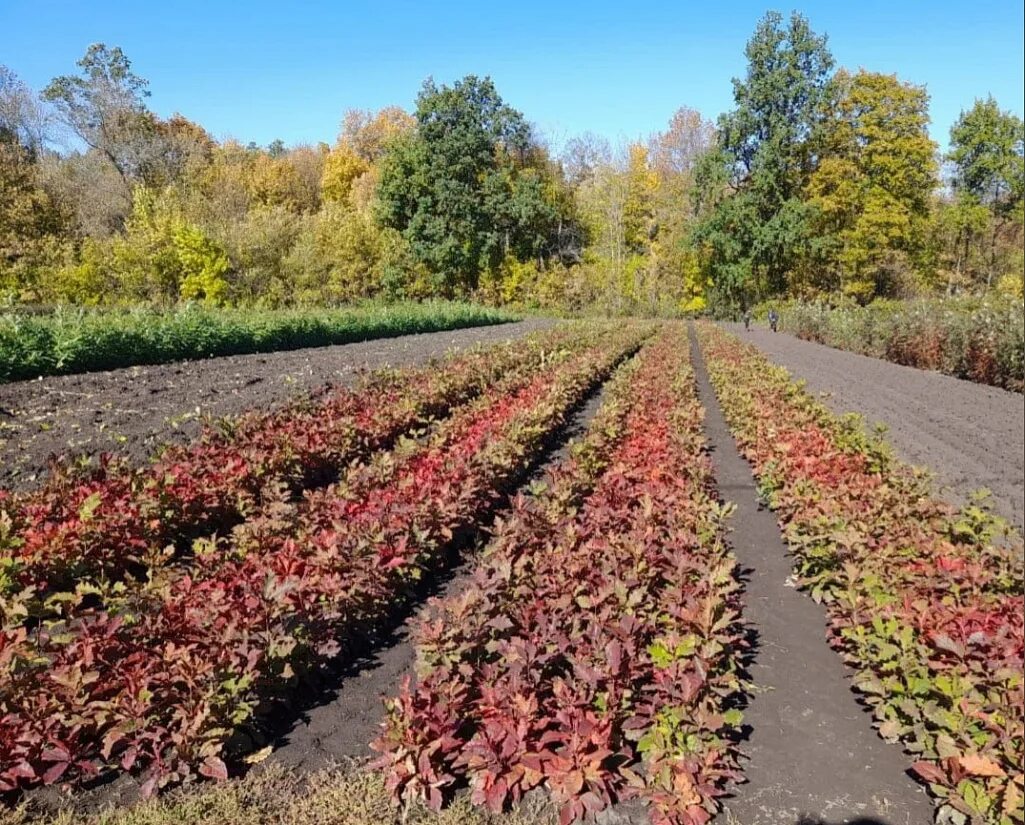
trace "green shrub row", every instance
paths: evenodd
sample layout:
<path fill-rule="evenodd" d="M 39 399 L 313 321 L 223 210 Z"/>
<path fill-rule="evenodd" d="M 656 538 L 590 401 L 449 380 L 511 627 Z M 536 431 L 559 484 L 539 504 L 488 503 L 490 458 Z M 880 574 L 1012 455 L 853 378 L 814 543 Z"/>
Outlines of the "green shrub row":
<path fill-rule="evenodd" d="M 225 310 L 188 305 L 169 311 L 139 308 L 123 312 L 100 312 L 78 309 L 59 309 L 47 315 L 0 314 L 0 382 L 180 360 L 331 345 L 417 333 L 509 322 L 516 318 L 508 312 L 466 303 L 436 301 L 387 305 L 367 304 L 338 309 L 273 310 Z"/>
<path fill-rule="evenodd" d="M 1025 383 L 1025 311 L 1020 300 L 957 298 L 940 300 L 896 301 L 877 301 L 865 306 L 836 307 L 820 303 L 793 303 L 780 306 L 781 328 L 802 338 L 910 366 L 937 371 L 956 377 L 1021 392 Z"/>

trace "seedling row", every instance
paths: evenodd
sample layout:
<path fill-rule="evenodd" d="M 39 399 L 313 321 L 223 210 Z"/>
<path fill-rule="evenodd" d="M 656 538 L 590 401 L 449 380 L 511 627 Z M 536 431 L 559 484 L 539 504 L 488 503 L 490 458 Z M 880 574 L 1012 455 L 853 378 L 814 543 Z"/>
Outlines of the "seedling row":
<path fill-rule="evenodd" d="M 728 538 L 729 504 L 721 501 L 706 443 L 687 331 L 682 325 L 580 323 L 422 367 L 374 374 L 355 389 L 332 388 L 273 412 L 255 413 L 212 427 L 193 445 L 169 448 L 141 469 L 110 459 L 87 470 L 59 461 L 38 491 L 0 495 L 0 788 L 12 795 L 41 784 L 79 784 L 125 771 L 136 776 L 145 794 L 200 776 L 224 780 L 232 763 L 227 744 L 241 730 L 258 738 L 261 723 L 306 681 L 345 660 L 460 555 L 470 567 L 462 587 L 428 604 L 415 621 L 416 675 L 395 687 L 386 705 L 375 761 L 397 805 L 447 806 L 459 793 L 496 813 L 518 805 L 532 792 L 549 795 L 565 825 L 618 806 L 642 805 L 654 825 L 704 825 L 743 776 L 740 760 L 747 649 L 740 585 Z M 719 402 L 796 559 L 795 581 L 828 609 L 830 641 L 847 663 L 883 737 L 902 744 L 944 823 L 1023 823 L 1023 601 L 1020 541 L 978 506 L 954 511 L 855 422 L 831 415 L 752 348 L 712 326 L 698 325 L 697 337 Z M 528 473 L 556 442 L 569 416 L 602 385 L 601 405 L 568 455 L 524 488 Z"/>

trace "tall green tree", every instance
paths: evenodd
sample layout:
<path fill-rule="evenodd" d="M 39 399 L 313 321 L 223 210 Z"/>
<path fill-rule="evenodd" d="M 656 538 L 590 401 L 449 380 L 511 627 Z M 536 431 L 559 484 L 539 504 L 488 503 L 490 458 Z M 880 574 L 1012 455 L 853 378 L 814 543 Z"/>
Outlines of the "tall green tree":
<path fill-rule="evenodd" d="M 547 235 L 555 230 L 556 216 L 537 178 L 540 169 L 530 164 L 533 148 L 529 128 L 522 115 L 503 101 L 489 78 L 466 77 L 449 87 L 427 80 L 417 99 L 415 131 L 392 142 L 380 165 L 379 214 L 385 225 L 400 230 L 409 242 L 414 256 L 436 276 L 439 288 L 450 293 L 476 289 L 481 271 L 496 268 L 506 255 L 522 256 L 539 249 Z"/>
<path fill-rule="evenodd" d="M 953 185 L 957 190 L 966 192 L 993 209 L 1012 209 L 1021 203 L 1025 186 L 1025 123 L 1011 112 L 1000 109 L 996 100 L 991 96 L 984 100 L 976 100 L 972 108 L 963 112 L 951 129 L 949 159 L 954 165 Z"/>
<path fill-rule="evenodd" d="M 862 300 L 894 291 L 909 268 L 908 258 L 922 242 L 930 209 L 930 200 L 937 183 L 936 145 L 929 136 L 928 95 L 924 87 L 901 82 L 896 76 L 860 71 L 853 75 L 842 69 L 833 79 L 813 143 L 818 163 L 807 184 L 808 203 L 816 210 L 813 218 L 817 252 L 809 264 L 820 289 L 839 290 Z"/>
<path fill-rule="evenodd" d="M 991 96 L 984 100 L 976 100 L 972 108 L 962 114 L 951 130 L 949 160 L 953 166 L 952 185 L 962 211 L 970 211 L 973 204 L 989 208 L 992 217 L 985 242 L 987 248 L 986 283 L 991 285 L 997 272 L 999 236 L 1009 224 L 1016 224 L 1020 231 L 1025 190 L 1025 126 L 1021 118 L 1008 111 L 1001 110 L 996 100 Z M 968 248 L 979 234 L 966 228 L 960 240 Z"/>
<path fill-rule="evenodd" d="M 81 74 L 55 77 L 42 92 L 42 97 L 53 104 L 60 119 L 89 147 L 100 153 L 111 163 L 127 186 L 141 175 L 141 170 L 147 164 L 156 128 L 156 121 L 145 106 L 145 98 L 149 96 L 148 81 L 133 73 L 130 61 L 120 48 L 99 43 L 90 45 L 78 64 Z"/>
<path fill-rule="evenodd" d="M 718 119 L 718 148 L 703 161 L 703 166 L 721 165 L 721 173 L 707 170 L 698 177 L 710 186 L 726 185 L 729 196 L 718 200 L 718 204 L 696 228 L 695 239 L 703 248 L 720 299 L 735 305 L 756 297 L 785 291 L 788 273 L 807 248 L 810 211 L 800 196 L 812 166 L 810 142 L 834 62 L 824 37 L 812 31 L 806 18 L 795 12 L 786 22 L 778 12 L 769 12 L 759 23 L 745 50 L 748 63 L 745 77 L 733 79 L 735 108 Z M 703 200 L 715 199 L 716 193 L 705 193 Z"/>

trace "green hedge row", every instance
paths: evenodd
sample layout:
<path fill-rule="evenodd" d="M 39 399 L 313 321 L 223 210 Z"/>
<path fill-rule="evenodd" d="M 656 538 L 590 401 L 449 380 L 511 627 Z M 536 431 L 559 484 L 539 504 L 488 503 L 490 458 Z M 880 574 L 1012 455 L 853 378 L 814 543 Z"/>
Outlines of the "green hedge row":
<path fill-rule="evenodd" d="M 990 298 L 957 298 L 908 301 L 877 301 L 865 306 L 835 307 L 813 303 L 793 303 L 780 306 L 781 328 L 802 338 L 910 366 L 937 371 L 957 377 L 1021 392 L 1025 383 L 1025 313 L 1021 300 Z"/>
<path fill-rule="evenodd" d="M 269 310 L 214 310 L 189 305 L 168 312 L 142 308 L 116 313 L 62 308 L 49 315 L 0 314 L 0 382 L 180 360 L 341 344 L 394 336 L 508 322 L 517 319 L 506 311 L 464 303 L 434 301 L 385 305 L 361 305 L 338 309 Z"/>

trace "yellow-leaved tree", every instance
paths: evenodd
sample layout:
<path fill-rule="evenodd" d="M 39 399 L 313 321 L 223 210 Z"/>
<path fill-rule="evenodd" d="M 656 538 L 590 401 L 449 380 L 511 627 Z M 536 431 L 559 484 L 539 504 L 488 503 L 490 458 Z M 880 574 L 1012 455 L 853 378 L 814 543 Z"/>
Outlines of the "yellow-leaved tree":
<path fill-rule="evenodd" d="M 347 199 L 359 179 L 364 176 L 373 174 L 378 163 L 392 141 L 410 131 L 415 123 L 413 117 L 399 107 L 387 107 L 375 113 L 363 110 L 351 110 L 345 114 L 337 143 L 326 157 L 321 187 L 324 201 L 342 201 Z"/>
<path fill-rule="evenodd" d="M 169 189 L 160 192 L 140 187 L 133 193 L 133 207 L 123 234 L 113 240 L 108 264 L 120 294 L 111 297 L 128 297 L 144 301 L 173 303 L 179 299 L 198 300 L 208 304 L 219 305 L 228 301 L 230 290 L 228 277 L 231 266 L 226 251 L 198 227 L 185 218 L 175 190 Z M 85 260 L 83 266 L 95 266 L 94 262 Z"/>
<path fill-rule="evenodd" d="M 928 222 L 931 195 L 937 184 L 936 144 L 929 137 L 928 95 L 924 87 L 902 82 L 895 76 L 859 70 L 855 75 L 840 69 L 831 82 L 822 117 L 813 141 L 818 163 L 806 186 L 807 201 L 813 208 L 814 257 L 808 263 L 814 271 L 812 287 L 838 290 L 864 302 L 878 295 L 899 293 L 913 276 L 911 258 L 923 242 Z"/>

